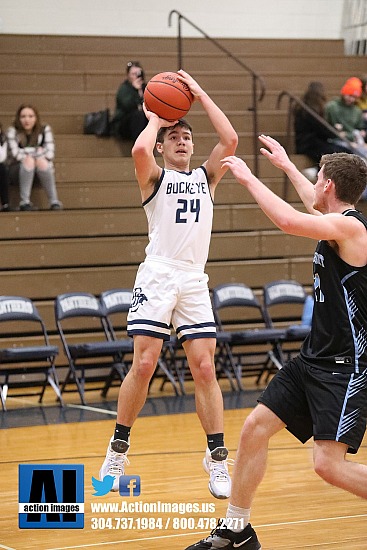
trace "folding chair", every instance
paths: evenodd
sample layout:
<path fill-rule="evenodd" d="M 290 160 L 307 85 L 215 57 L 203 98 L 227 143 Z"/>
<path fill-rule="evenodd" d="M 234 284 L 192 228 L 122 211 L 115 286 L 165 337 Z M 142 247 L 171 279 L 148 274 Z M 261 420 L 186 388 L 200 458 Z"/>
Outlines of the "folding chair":
<path fill-rule="evenodd" d="M 55 366 L 55 359 L 59 352 L 58 346 L 50 345 L 48 334 L 44 323 L 36 307 L 30 298 L 18 296 L 0 296 L 0 323 L 3 323 L 0 339 L 3 343 L 10 340 L 14 341 L 14 346 L 0 348 L 0 397 L 3 411 L 7 410 L 6 401 L 9 387 L 14 388 L 40 387 L 40 391 L 28 392 L 12 392 L 12 396 L 19 396 L 38 395 L 41 404 L 47 384 L 51 386 L 56 394 L 61 406 L 63 406 L 62 398 Z M 40 345 L 25 346 L 24 344 L 29 337 L 40 340 Z M 44 375 L 35 377 L 32 375 Z"/>
<path fill-rule="evenodd" d="M 186 356 L 178 357 L 177 351 L 183 349 L 177 337 L 178 336 L 171 336 L 170 340 L 163 342 L 162 351 L 159 358 L 155 375 L 155 377 L 160 369 L 164 374 L 160 388 L 162 391 L 165 385 L 169 381 L 172 385 L 176 395 L 185 395 L 186 393 L 184 386 L 186 368 Z"/>
<path fill-rule="evenodd" d="M 219 285 L 213 289 L 212 296 L 214 314 L 218 330 L 217 335 L 217 342 L 216 365 L 233 383 L 233 376 L 237 383 L 238 389 L 242 390 L 242 376 L 257 376 L 257 383 L 259 383 L 262 373 L 274 366 L 279 370 L 283 365 L 283 357 L 280 343 L 283 335 L 283 330 L 267 327 L 265 314 L 262 306 L 250 287 L 240 283 L 228 283 Z"/>
<path fill-rule="evenodd" d="M 122 380 L 126 373 L 126 366 L 122 358 L 126 352 L 126 343 L 112 339 L 107 323 L 105 309 L 99 300 L 92 294 L 83 292 L 73 292 L 59 295 L 55 300 L 55 317 L 57 329 L 59 333 L 69 365 L 69 369 L 61 387 L 61 392 L 78 391 L 82 405 L 86 404 L 84 395 L 86 390 L 85 383 L 103 381 L 104 385 L 100 388 L 104 397 L 107 391 L 116 375 Z M 95 377 L 85 375 L 87 370 L 97 371 Z M 66 389 L 70 383 L 75 383 L 76 389 Z M 110 369 L 107 376 L 101 373 L 106 369 Z M 89 390 L 95 390 L 97 387 L 90 387 Z"/>
<path fill-rule="evenodd" d="M 121 288 L 104 291 L 101 295 L 100 299 L 105 311 L 107 323 L 112 340 L 117 340 L 126 347 L 125 353 L 133 353 L 133 339 L 125 337 L 127 324 L 126 317 L 130 306 L 133 293 L 132 289 Z M 156 375 L 160 368 L 164 375 L 161 387 L 162 390 L 166 381 L 171 382 L 175 391 L 176 395 L 179 395 L 179 388 L 180 380 L 176 381 L 175 372 L 176 364 L 174 360 L 174 339 L 163 344 L 162 352 L 159 358 L 156 370 L 152 378 L 151 382 Z M 113 377 L 106 381 L 106 390 L 108 390 L 108 383 L 112 383 Z M 123 338 L 118 340 L 117 330 L 123 334 Z M 119 317 L 120 321 L 116 324 L 116 313 Z"/>
<path fill-rule="evenodd" d="M 282 342 L 283 351 L 287 353 L 288 359 L 294 354 L 299 352 L 300 347 L 310 330 L 313 305 L 313 297 L 308 295 L 302 284 L 293 280 L 277 280 L 266 284 L 263 288 L 264 306 L 267 322 L 267 326 L 272 327 L 276 326 L 281 327 L 284 331 Z"/>
<path fill-rule="evenodd" d="M 128 363 L 124 360 L 126 354 L 132 355 L 134 347 L 132 338 L 126 336 L 126 331 L 127 323 L 126 319 L 133 295 L 133 289 L 121 288 L 104 291 L 100 294 L 100 301 L 105 313 L 107 326 L 111 340 L 119 342 L 120 348 L 122 369 L 125 377 L 128 372 L 131 361 L 131 357 Z M 106 395 L 108 390 L 113 384 L 114 380 L 118 379 L 121 384 L 121 377 L 117 374 L 114 368 L 107 377 L 105 386 L 102 392 L 102 396 Z M 115 322 L 118 317 L 119 322 Z"/>

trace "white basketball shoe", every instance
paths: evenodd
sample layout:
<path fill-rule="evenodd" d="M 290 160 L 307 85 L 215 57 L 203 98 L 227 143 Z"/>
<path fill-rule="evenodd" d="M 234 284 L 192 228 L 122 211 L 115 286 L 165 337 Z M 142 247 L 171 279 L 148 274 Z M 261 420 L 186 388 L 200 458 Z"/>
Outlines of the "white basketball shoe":
<path fill-rule="evenodd" d="M 205 456 L 203 460 L 203 467 L 209 476 L 209 490 L 214 497 L 220 499 L 224 499 L 229 498 L 231 491 L 231 479 L 228 470 L 228 449 L 225 447 L 218 447 L 211 451 L 207 448 Z"/>
<path fill-rule="evenodd" d="M 125 441 L 117 439 L 115 441 L 112 436 L 107 450 L 106 457 L 100 470 L 99 477 L 102 482 L 106 475 L 110 475 L 115 477 L 111 491 L 115 492 L 119 490 L 119 479 L 121 475 L 124 475 L 125 465 L 129 465 L 129 461 L 127 457 L 127 453 L 129 449 L 129 443 Z"/>

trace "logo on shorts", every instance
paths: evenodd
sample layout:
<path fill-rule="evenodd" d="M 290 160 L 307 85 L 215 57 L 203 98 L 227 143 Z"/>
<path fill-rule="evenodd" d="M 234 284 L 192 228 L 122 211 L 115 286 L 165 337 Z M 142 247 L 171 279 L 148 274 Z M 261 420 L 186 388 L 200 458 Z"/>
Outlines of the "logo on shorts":
<path fill-rule="evenodd" d="M 339 357 L 335 357 L 335 363 L 338 364 L 344 364 L 351 365 L 352 363 L 352 358 L 349 356 L 341 357 L 337 356 Z"/>
<path fill-rule="evenodd" d="M 142 289 L 141 287 L 138 287 L 134 288 L 133 293 L 130 309 L 132 312 L 136 312 L 139 308 L 142 304 L 143 305 L 144 301 L 148 301 L 148 299 L 144 293 L 143 294 Z"/>

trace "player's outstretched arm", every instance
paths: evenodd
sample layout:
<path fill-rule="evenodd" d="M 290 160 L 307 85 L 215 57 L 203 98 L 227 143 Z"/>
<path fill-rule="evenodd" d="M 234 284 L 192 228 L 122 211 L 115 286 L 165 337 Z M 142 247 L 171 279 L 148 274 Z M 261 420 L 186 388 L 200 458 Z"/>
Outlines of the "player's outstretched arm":
<path fill-rule="evenodd" d="M 313 184 L 300 172 L 289 158 L 284 148 L 273 138 L 269 136 L 261 135 L 259 137 L 260 142 L 265 146 L 260 149 L 260 152 L 275 166 L 284 171 L 290 180 L 308 211 L 313 214 L 318 215 L 321 213 L 313 209 L 313 203 L 314 195 Z"/>
<path fill-rule="evenodd" d="M 254 176 L 244 161 L 235 156 L 230 156 L 223 159 L 223 164 L 230 169 L 240 184 L 247 188 L 263 211 L 278 228 L 288 234 L 306 237 L 316 240 L 324 240 L 337 242 L 338 254 L 343 260 L 351 265 L 358 266 L 366 266 L 366 231 L 364 225 L 352 216 L 345 216 L 339 212 L 330 212 L 316 216 L 298 211 L 275 194 Z M 335 184 L 331 180 L 327 180 L 325 192 L 332 192 L 332 188 Z"/>
<path fill-rule="evenodd" d="M 178 70 L 179 79 L 189 87 L 191 92 L 196 100 L 200 101 L 210 120 L 219 138 L 219 142 L 214 148 L 205 164 L 210 181 L 214 185 L 219 182 L 226 170 L 222 165 L 221 160 L 224 156 L 233 155 L 236 149 L 238 142 L 238 136 L 231 123 L 223 112 L 193 78 L 183 70 Z"/>
<path fill-rule="evenodd" d="M 299 212 L 269 189 L 257 178 L 253 174 L 244 161 L 235 156 L 230 156 L 223 159 L 223 164 L 230 169 L 240 184 L 247 188 L 262 210 L 275 225 L 286 233 L 294 235 L 307 237 L 316 240 L 336 241 L 338 248 L 338 254 L 343 260 L 352 265 L 363 267 L 366 263 L 366 231 L 364 225 L 352 216 L 344 216 L 341 212 L 345 205 L 340 202 L 340 211 L 336 210 L 315 216 L 308 213 Z M 327 180 L 324 189 L 325 193 L 332 193 L 335 185 L 332 180 Z"/>
<path fill-rule="evenodd" d="M 162 170 L 157 163 L 154 156 L 154 150 L 156 143 L 157 133 L 160 128 L 164 126 L 172 126 L 176 122 L 169 122 L 159 118 L 156 114 L 149 111 L 144 107 L 144 111 L 148 119 L 148 123 L 144 130 L 138 136 L 132 149 L 132 155 L 135 167 L 135 172 L 141 191 L 143 200 L 146 198 L 144 194 L 146 190 L 150 193 L 150 189 L 159 178 Z"/>
<path fill-rule="evenodd" d="M 355 220 L 350 221 L 340 214 L 330 214 L 315 216 L 298 211 L 274 193 L 268 188 L 257 178 L 253 175 L 251 171 L 243 160 L 235 156 L 230 156 L 222 159 L 223 164 L 231 170 L 237 181 L 249 191 L 268 218 L 280 229 L 286 233 L 311 238 L 317 240 L 321 239 L 338 241 L 342 239 L 346 238 L 347 225 L 355 229 L 354 225 Z"/>
<path fill-rule="evenodd" d="M 223 165 L 231 170 L 237 181 L 249 191 L 262 210 L 277 227 L 288 233 L 292 232 L 289 222 L 295 219 L 300 212 L 296 211 L 293 207 L 275 194 L 268 188 L 252 173 L 250 169 L 244 161 L 238 157 L 234 156 L 229 156 L 222 159 Z"/>

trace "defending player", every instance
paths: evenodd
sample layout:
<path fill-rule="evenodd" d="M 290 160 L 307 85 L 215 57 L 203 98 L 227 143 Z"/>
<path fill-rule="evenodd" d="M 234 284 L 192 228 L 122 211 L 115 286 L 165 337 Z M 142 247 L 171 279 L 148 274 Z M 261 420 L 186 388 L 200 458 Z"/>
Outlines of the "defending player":
<path fill-rule="evenodd" d="M 362 441 L 366 428 L 367 392 L 367 220 L 354 206 L 366 188 L 367 178 L 367 165 L 359 156 L 343 153 L 326 154 L 321 159 L 317 182 L 314 186 L 298 171 L 278 142 L 267 136 L 260 136 L 260 140 L 268 149 L 262 148 L 261 152 L 276 166 L 285 171 L 295 187 L 310 214 L 297 211 L 273 193 L 254 176 L 244 162 L 235 156 L 223 158 L 223 166 L 230 168 L 238 181 L 248 189 L 267 216 L 285 233 L 307 237 L 318 241 L 313 262 L 315 304 L 310 335 L 306 339 L 298 356 L 277 373 L 259 399 L 259 404 L 245 421 L 241 434 L 232 481 L 232 489 L 227 514 L 227 525 L 224 521 L 205 539 L 185 550 L 235 549 L 257 550 L 261 548 L 255 532 L 249 523 L 251 505 L 256 491 L 265 473 L 269 438 L 285 427 L 303 443 L 314 437 L 314 467 L 317 474 L 328 483 L 363 498 L 367 499 L 367 466 L 346 460 L 347 452 L 356 453 Z"/>
<path fill-rule="evenodd" d="M 190 89 L 196 100 L 200 101 L 219 137 L 218 142 L 203 165 L 190 171 L 190 161 L 194 147 L 191 127 L 185 121 L 167 122 L 147 110 L 148 125 L 138 137 L 132 150 L 136 175 L 148 221 L 149 243 L 146 249 L 146 259 L 139 267 L 134 288 L 134 295 L 128 317 L 128 334 L 134 338 L 134 356 L 132 366 L 120 388 L 116 428 L 108 448 L 106 458 L 100 472 L 101 480 L 107 474 L 116 476 L 112 490 L 118 490 L 119 476 L 123 474 L 130 442 L 130 430 L 146 400 L 149 384 L 155 370 L 164 340 L 169 340 L 171 322 L 184 349 L 195 384 L 196 410 L 207 437 L 207 451 L 202 463 L 209 476 L 209 490 L 217 498 L 229 498 L 231 484 L 227 464 L 228 449 L 224 446 L 223 399 L 215 374 L 214 355 L 216 344 L 215 326 L 208 287 L 208 278 L 204 271 L 208 253 L 212 226 L 214 191 L 227 169 L 221 162 L 223 156 L 234 154 L 238 140 L 237 134 L 224 114 L 192 77 L 184 71 L 179 71 L 180 78 Z M 164 159 L 164 170 L 158 165 L 153 154 L 155 146 Z"/>

